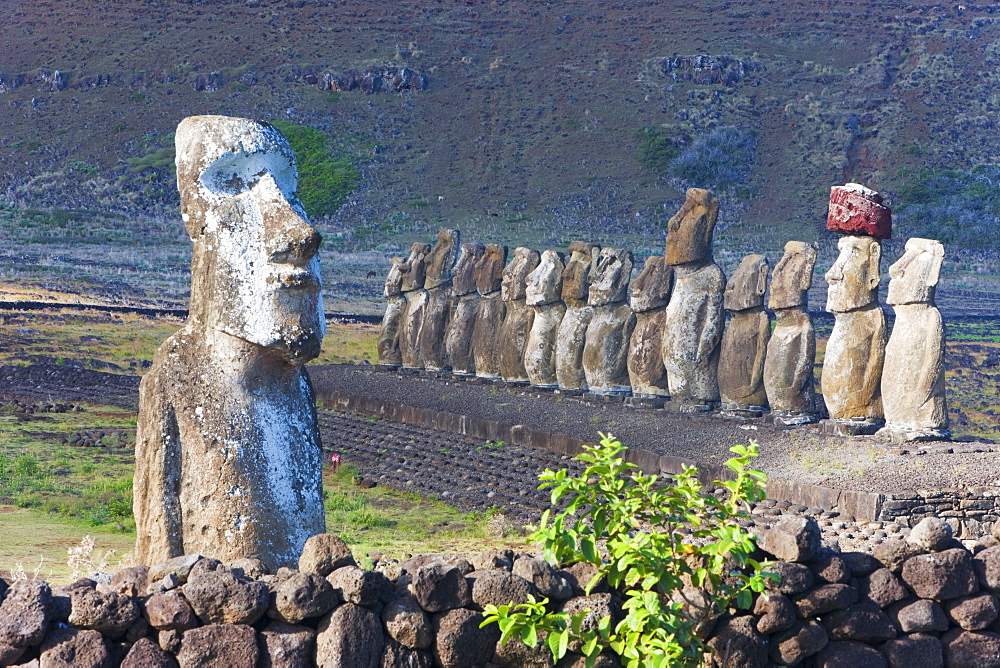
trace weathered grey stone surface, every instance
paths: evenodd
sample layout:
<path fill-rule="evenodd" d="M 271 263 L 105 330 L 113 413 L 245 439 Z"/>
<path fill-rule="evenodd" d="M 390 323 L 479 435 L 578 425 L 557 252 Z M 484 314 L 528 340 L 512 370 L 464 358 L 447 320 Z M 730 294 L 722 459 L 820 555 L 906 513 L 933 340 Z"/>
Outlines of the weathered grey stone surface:
<path fill-rule="evenodd" d="M 476 375 L 481 378 L 496 379 L 500 377 L 499 355 L 501 343 L 497 334 L 506 314 L 506 304 L 501 297 L 501 283 L 507 257 L 507 247 L 497 244 L 488 244 L 481 259 L 476 265 L 475 280 L 480 299 L 476 321 L 473 331 L 472 345 Z"/>
<path fill-rule="evenodd" d="M 598 394 L 628 394 L 631 390 L 627 365 L 630 339 L 635 325 L 635 317 L 626 300 L 633 263 L 632 252 L 617 248 L 604 248 L 600 254 L 589 291 L 588 303 L 594 311 L 586 332 L 583 360 L 584 371 L 589 391 Z"/>
<path fill-rule="evenodd" d="M 403 364 L 400 350 L 400 332 L 402 319 L 407 302 L 401 291 L 403 275 L 401 268 L 403 264 L 403 259 L 395 256 L 391 261 L 390 269 L 385 283 L 384 294 L 387 300 L 386 310 L 384 314 L 377 344 L 378 355 L 380 364 L 396 366 Z"/>
<path fill-rule="evenodd" d="M 942 318 L 933 301 L 944 254 L 944 246 L 939 242 L 926 239 L 912 238 L 907 241 L 905 254 L 889 268 L 890 278 L 887 302 L 893 306 L 896 317 L 892 333 L 887 344 L 881 387 L 886 424 L 882 434 L 895 441 L 909 441 L 924 438 L 940 439 L 948 436 L 948 417 L 945 397 L 944 364 L 945 339 Z"/>
<path fill-rule="evenodd" d="M 450 368 L 448 361 L 445 340 L 452 300 L 452 272 L 459 244 L 459 230 L 442 228 L 439 233 L 435 244 L 426 258 L 426 272 L 424 288 L 427 292 L 427 301 L 421 315 L 420 328 L 417 337 L 417 343 L 423 367 L 432 370 L 439 370 Z"/>
<path fill-rule="evenodd" d="M 255 666 L 259 657 L 259 650 L 256 640 L 256 635 L 253 627 L 245 625 L 213 624 L 188 631 L 183 634 L 180 649 L 177 653 L 177 659 L 181 668 L 245 668 L 249 666 Z"/>
<path fill-rule="evenodd" d="M 556 342 L 559 326 L 567 308 L 561 299 L 562 285 L 562 274 L 565 268 L 562 254 L 548 249 L 541 254 L 540 263 L 526 278 L 526 303 L 534 312 L 532 323 L 525 347 L 524 358 L 525 370 L 532 386 L 551 388 L 557 386 L 555 355 Z"/>
<path fill-rule="evenodd" d="M 384 634 L 379 617 L 370 610 L 347 602 L 324 617 L 318 626 L 316 640 L 316 666 L 323 668 L 336 668 L 349 666 L 359 668 L 376 668 L 381 665 L 384 642 Z"/>
<path fill-rule="evenodd" d="M 81 630 L 70 628 L 55 629 L 48 634 L 41 646 L 40 665 L 46 668 L 111 668 L 114 664 L 107 643 L 97 630 Z"/>
<path fill-rule="evenodd" d="M 768 344 L 764 368 L 764 387 L 772 410 L 796 414 L 811 413 L 814 409 L 814 388 L 813 367 L 816 349 L 815 332 L 807 307 L 807 296 L 812 280 L 812 273 L 816 258 L 816 248 L 803 242 L 789 241 L 785 246 L 783 257 L 774 268 L 768 305 L 776 315 L 775 326 Z"/>
<path fill-rule="evenodd" d="M 765 356 L 771 332 L 770 321 L 763 307 L 769 270 L 769 265 L 764 255 L 750 255 L 745 257 L 726 285 L 724 296 L 724 307 L 730 314 L 730 320 L 722 338 L 718 376 L 720 394 L 723 404 L 733 404 L 740 408 L 751 406 L 767 407 L 768 401 L 763 381 Z"/>
<path fill-rule="evenodd" d="M 420 368 L 422 361 L 419 346 L 419 333 L 428 295 L 424 287 L 426 276 L 426 256 L 430 253 L 431 245 L 421 242 L 417 242 L 412 245 L 410 255 L 401 266 L 402 278 L 401 290 L 406 302 L 400 321 L 399 339 L 400 351 L 403 366 L 409 368 Z"/>
<path fill-rule="evenodd" d="M 673 284 L 673 272 L 671 267 L 667 266 L 661 256 L 650 256 L 646 261 L 642 271 L 630 286 L 630 305 L 636 317 L 636 323 L 630 339 L 627 366 L 633 395 L 643 397 L 669 397 L 666 369 L 663 364 L 662 345 L 662 336 L 665 323 L 665 312 Z"/>
<path fill-rule="evenodd" d="M 473 333 L 479 309 L 480 296 L 475 286 L 475 269 L 485 252 L 485 245 L 466 243 L 461 245 L 461 250 L 455 266 L 452 287 L 453 295 L 445 344 L 447 356 L 451 364 L 453 373 L 461 375 L 471 375 L 475 373 L 475 361 L 472 347 Z"/>
<path fill-rule="evenodd" d="M 514 252 L 514 257 L 503 272 L 501 297 L 505 305 L 504 319 L 496 335 L 499 342 L 498 358 L 501 378 L 506 382 L 527 383 L 529 379 L 524 364 L 524 357 L 527 340 L 533 321 L 534 312 L 526 303 L 526 278 L 538 265 L 540 261 L 539 253 L 526 247 L 517 247 Z"/>
<path fill-rule="evenodd" d="M 259 660 L 258 667 L 263 668 L 294 668 L 311 665 L 315 642 L 316 631 L 306 626 L 289 624 L 278 621 L 273 621 L 258 634 Z"/>
<path fill-rule="evenodd" d="M 707 189 L 689 188 L 683 206 L 668 222 L 665 263 L 674 267 L 674 288 L 666 310 L 662 350 L 664 365 L 667 371 L 669 391 L 672 400 L 685 404 L 710 406 L 719 400 L 717 374 L 720 346 L 725 320 L 723 307 L 724 273 L 712 260 L 712 237 L 718 213 L 718 199 Z"/>
<path fill-rule="evenodd" d="M 835 420 L 865 419 L 880 421 L 883 417 L 881 383 L 886 341 L 886 320 L 877 300 L 881 246 L 879 240 L 872 237 L 844 236 L 837 242 L 841 254 L 826 275 L 829 286 L 826 310 L 835 314 L 835 324 L 827 345 L 821 379 L 822 392 L 830 417 Z"/>
<path fill-rule="evenodd" d="M 587 328 L 594 312 L 588 304 L 589 291 L 591 276 L 601 249 L 599 245 L 576 241 L 569 245 L 570 256 L 563 273 L 562 298 L 567 308 L 559 327 L 556 346 L 556 374 L 560 389 L 580 391 L 587 388 L 583 365 L 583 355 Z"/>
<path fill-rule="evenodd" d="M 134 506 L 137 528 L 136 558 L 143 563 L 155 563 L 194 551 L 226 561 L 257 556 L 269 566 L 294 565 L 308 536 L 324 531 L 321 473 L 321 448 L 313 390 L 302 365 L 318 355 L 325 330 L 317 253 L 321 236 L 310 226 L 296 197 L 295 159 L 285 140 L 271 125 L 220 116 L 203 116 L 184 119 L 177 129 L 177 173 L 184 223 L 194 243 L 190 309 L 186 324 L 158 349 L 150 372 L 142 379 L 137 430 Z"/>

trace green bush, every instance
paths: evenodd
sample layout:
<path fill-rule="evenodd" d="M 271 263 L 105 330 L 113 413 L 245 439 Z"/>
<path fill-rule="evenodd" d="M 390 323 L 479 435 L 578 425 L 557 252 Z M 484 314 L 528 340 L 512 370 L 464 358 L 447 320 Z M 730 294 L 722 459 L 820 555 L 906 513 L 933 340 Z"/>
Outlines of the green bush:
<path fill-rule="evenodd" d="M 639 140 L 639 150 L 638 161 L 644 168 L 661 174 L 667 171 L 672 161 L 679 155 L 680 151 L 671 140 L 669 127 L 663 126 L 655 127 L 650 126 L 639 129 L 634 136 Z"/>
<path fill-rule="evenodd" d="M 295 155 L 298 169 L 298 196 L 309 216 L 332 215 L 344 201 L 360 177 L 349 157 L 332 149 L 329 136 L 320 130 L 284 121 L 271 121 L 272 125 L 282 133 L 288 141 Z"/>
<path fill-rule="evenodd" d="M 693 468 L 687 468 L 667 486 L 656 476 L 631 472 L 637 467 L 623 460 L 624 446 L 611 436 L 603 436 L 600 446 L 587 446 L 578 459 L 589 465 L 581 475 L 571 478 L 566 471 L 543 471 L 541 488 L 550 488 L 552 504 L 568 497 L 567 509 L 553 516 L 550 511 L 544 512 L 537 527 L 532 527 L 531 540 L 542 544 L 546 560 L 557 565 L 585 562 L 596 566 L 598 573 L 585 588 L 588 593 L 603 576 L 624 599 L 625 618 L 614 627 L 606 616 L 594 631 L 582 629 L 583 612 L 571 615 L 547 610 L 547 599 L 516 605 L 486 605 L 484 625 L 498 623 L 504 643 L 514 637 L 535 648 L 543 635 L 555 661 L 563 657 L 572 641 L 580 642 L 589 668 L 604 649 L 614 652 L 631 668 L 651 666 L 700 666 L 705 658 L 705 646 L 695 633 L 699 621 L 687 611 L 678 596 L 687 583 L 705 591 L 718 614 L 734 603 L 739 607 L 749 607 L 753 592 L 763 591 L 765 583 L 760 564 L 750 558 L 755 546 L 752 535 L 735 521 L 748 516 L 748 503 L 763 498 L 764 473 L 747 468 L 757 453 L 757 443 L 730 448 L 737 455 L 726 463 L 737 476 L 731 481 L 712 483 L 726 489 L 729 495 L 721 499 L 704 491 Z"/>

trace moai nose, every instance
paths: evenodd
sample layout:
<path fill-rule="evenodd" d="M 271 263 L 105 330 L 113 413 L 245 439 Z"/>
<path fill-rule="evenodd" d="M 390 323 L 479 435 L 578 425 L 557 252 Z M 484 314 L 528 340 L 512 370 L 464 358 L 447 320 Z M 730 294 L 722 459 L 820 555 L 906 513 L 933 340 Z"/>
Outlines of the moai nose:
<path fill-rule="evenodd" d="M 302 266 L 308 263 L 315 255 L 322 240 L 321 236 L 298 210 L 293 206 L 279 189 L 270 175 L 265 175 L 253 190 L 259 205 L 265 233 L 265 246 L 270 260 L 275 263 Z"/>

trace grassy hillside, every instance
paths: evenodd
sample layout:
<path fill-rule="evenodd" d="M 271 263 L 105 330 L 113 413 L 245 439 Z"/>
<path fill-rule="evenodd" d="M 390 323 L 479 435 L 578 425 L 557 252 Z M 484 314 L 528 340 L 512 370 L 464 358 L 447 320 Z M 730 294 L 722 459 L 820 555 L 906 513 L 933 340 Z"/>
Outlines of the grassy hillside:
<path fill-rule="evenodd" d="M 559 247 L 575 237 L 617 243 L 644 254 L 662 246 L 662 222 L 678 208 L 684 188 L 713 178 L 673 164 L 722 127 L 753 137 L 752 157 L 728 179 L 718 241 L 724 266 L 753 249 L 776 257 L 786 239 L 820 239 L 828 187 L 854 179 L 883 191 L 899 211 L 926 170 L 969 170 L 982 163 L 1000 162 L 1000 142 L 995 131 L 1000 54 L 1000 9 L 987 4 L 943 5 L 927 2 L 733 2 L 710 0 L 693 5 L 658 1 L 542 3 L 525 0 L 422 2 L 242 0 L 81 0 L 71 3 L 42 1 L 0 4 L 0 190 L 9 207 L 100 212 L 112 233 L 92 234 L 92 219 L 80 219 L 68 233 L 45 230 L 74 247 L 96 241 L 134 253 L 124 264 L 185 274 L 185 243 L 176 220 L 170 146 L 175 125 L 188 114 L 218 113 L 284 121 L 324 131 L 336 155 L 351 160 L 359 177 L 356 188 L 335 215 L 317 217 L 339 292 L 350 300 L 375 303 L 378 285 L 359 278 L 416 238 L 427 239 L 439 225 L 460 226 L 467 239 Z M 980 244 L 958 239 L 978 251 L 965 258 L 968 289 L 993 280 Z M 123 240 L 140 229 L 153 230 L 159 248 L 152 254 Z M 899 235 L 927 234 L 926 215 L 900 216 Z M 8 249 L 20 243 L 19 229 L 0 226 L 0 243 Z M 83 247 L 83 255 L 100 255 L 95 246 Z"/>

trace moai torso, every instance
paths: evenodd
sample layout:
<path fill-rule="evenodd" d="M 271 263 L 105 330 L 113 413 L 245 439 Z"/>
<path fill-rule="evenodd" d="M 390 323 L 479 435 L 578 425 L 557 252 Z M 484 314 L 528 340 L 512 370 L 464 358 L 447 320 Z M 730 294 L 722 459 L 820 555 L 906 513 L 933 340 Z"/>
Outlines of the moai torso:
<path fill-rule="evenodd" d="M 514 252 L 513 258 L 503 273 L 501 297 L 505 305 L 505 313 L 503 322 L 497 335 L 499 342 L 498 356 L 501 376 L 505 382 L 516 383 L 528 383 L 529 379 L 524 364 L 524 356 L 527 338 L 533 322 L 534 312 L 526 303 L 526 277 L 539 265 L 540 257 L 538 252 L 524 247 L 518 247 Z"/>
<path fill-rule="evenodd" d="M 686 200 L 680 211 L 669 221 L 665 259 L 666 264 L 674 267 L 674 286 L 666 311 L 662 350 L 664 365 L 667 370 L 669 393 L 674 402 L 699 410 L 710 410 L 719 399 L 717 376 L 719 349 L 725 321 L 723 306 L 724 273 L 713 261 L 711 252 L 712 236 L 718 213 L 718 201 L 710 191 L 691 187 L 687 192 Z"/>
<path fill-rule="evenodd" d="M 635 317 L 627 300 L 627 292 L 634 260 L 630 251 L 614 248 L 604 248 L 600 254 L 589 291 L 588 302 L 594 312 L 586 332 L 583 363 L 588 389 L 591 393 L 606 395 L 611 394 L 624 395 L 631 392 L 627 366 L 629 343 L 635 324 Z"/>
<path fill-rule="evenodd" d="M 592 273 L 601 249 L 599 245 L 576 241 L 569 245 L 570 254 L 562 278 L 562 300 L 566 306 L 566 311 L 560 323 L 556 341 L 556 377 L 560 389 L 576 392 L 583 391 L 587 387 L 583 364 L 583 355 L 587 329 L 594 310 L 587 304 Z"/>
<path fill-rule="evenodd" d="M 789 241 L 785 247 L 783 256 L 773 271 L 769 306 L 776 315 L 775 326 L 768 344 L 764 370 L 764 386 L 775 419 L 781 424 L 793 424 L 814 421 L 814 385 L 813 370 L 816 348 L 815 333 L 811 317 L 807 309 L 808 290 L 811 286 L 816 250 L 805 242 Z"/>
<path fill-rule="evenodd" d="M 480 299 L 478 312 L 473 332 L 472 345 L 477 378 L 496 379 L 500 377 L 499 351 L 501 343 L 497 334 L 504 319 L 507 304 L 501 299 L 501 284 L 507 256 L 507 247 L 496 244 L 488 244 L 482 258 L 476 265 L 475 280 Z"/>
<path fill-rule="evenodd" d="M 472 338 L 479 307 L 480 296 L 475 286 L 475 268 L 485 251 L 484 244 L 462 244 L 460 254 L 455 267 L 452 288 L 453 297 L 446 337 L 446 353 L 455 375 L 470 375 L 475 373 L 475 362 L 472 351 Z"/>
<path fill-rule="evenodd" d="M 431 248 L 429 244 L 419 242 L 412 244 L 410 256 L 401 267 L 403 277 L 401 289 L 407 303 L 401 318 L 400 335 L 400 352 L 403 366 L 407 368 L 422 368 L 423 361 L 419 350 L 419 338 L 420 326 L 427 303 L 428 294 L 424 287 L 426 272 L 426 257 Z"/>
<path fill-rule="evenodd" d="M 452 297 L 452 271 L 459 243 L 459 231 L 455 229 L 447 229 L 441 228 L 436 243 L 426 258 L 424 287 L 427 293 L 426 305 L 422 311 L 417 340 L 420 357 L 424 368 L 431 370 L 440 370 L 449 368 L 445 339 Z"/>
<path fill-rule="evenodd" d="M 134 491 L 138 562 L 152 564 L 177 556 L 198 553 L 225 561 L 257 556 L 271 568 L 296 565 L 305 540 L 325 529 L 321 474 L 322 452 L 312 387 L 302 365 L 318 356 L 325 328 L 317 252 L 320 240 L 295 197 L 296 177 L 292 151 L 273 127 L 250 120 L 217 116 L 201 116 L 184 119 L 176 130 L 177 174 L 184 222 L 193 243 L 191 302 L 187 323 L 158 349 L 150 372 L 142 379 L 137 427 Z"/>
<path fill-rule="evenodd" d="M 557 386 L 555 358 L 555 347 L 559 326 L 567 308 L 561 299 L 564 262 L 561 254 L 550 250 L 542 252 L 539 265 L 526 277 L 526 302 L 534 314 L 524 353 L 524 366 L 531 385 L 543 388 L 553 388 Z"/>
<path fill-rule="evenodd" d="M 768 404 L 763 378 L 767 344 L 771 334 L 770 322 L 763 306 L 764 295 L 766 291 L 769 266 L 764 255 L 751 255 L 745 257 L 727 284 L 724 295 L 724 306 L 731 317 L 722 339 L 718 377 L 721 400 L 725 408 L 736 410 L 766 408 Z"/>
<path fill-rule="evenodd" d="M 910 238 L 906 244 L 906 251 L 902 258 L 890 267 L 890 280 L 887 301 L 894 307 L 896 318 L 887 346 L 881 386 L 886 425 L 884 431 L 894 442 L 920 439 L 945 438 L 949 437 L 944 378 L 944 327 L 940 313 L 934 304 L 934 297 L 944 253 L 943 244 L 933 240 Z"/>
<path fill-rule="evenodd" d="M 387 300 L 386 309 L 383 318 L 377 345 L 379 363 L 383 365 L 397 367 L 403 363 L 400 351 L 400 334 L 401 322 L 406 306 L 406 299 L 403 295 L 401 289 L 403 275 L 401 269 L 404 260 L 399 257 L 392 258 L 390 270 L 385 283 L 384 294 Z"/>
<path fill-rule="evenodd" d="M 669 300 L 673 281 L 673 269 L 665 264 L 662 256 L 650 256 L 646 261 L 642 272 L 631 284 L 630 304 L 636 318 L 636 323 L 630 339 L 627 366 L 633 395 L 637 397 L 669 397 L 667 374 L 663 363 L 662 344 L 666 306 Z"/>

